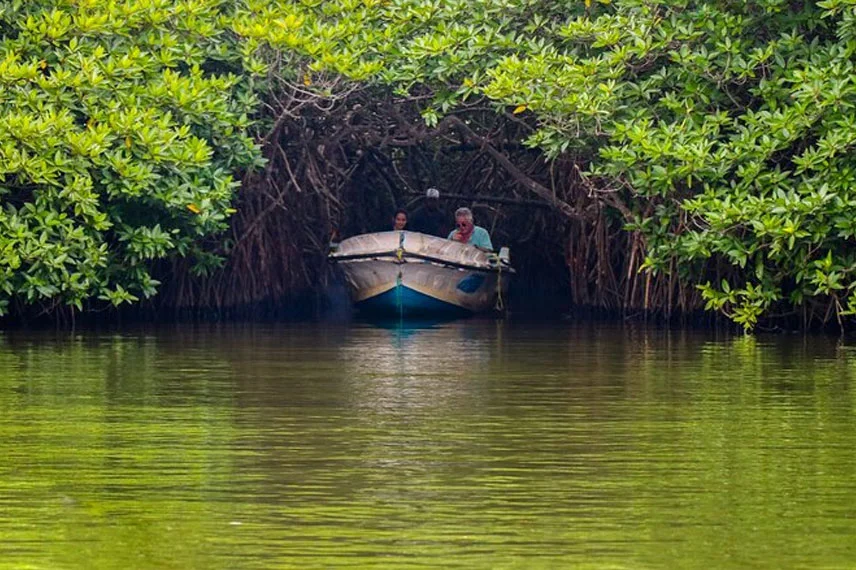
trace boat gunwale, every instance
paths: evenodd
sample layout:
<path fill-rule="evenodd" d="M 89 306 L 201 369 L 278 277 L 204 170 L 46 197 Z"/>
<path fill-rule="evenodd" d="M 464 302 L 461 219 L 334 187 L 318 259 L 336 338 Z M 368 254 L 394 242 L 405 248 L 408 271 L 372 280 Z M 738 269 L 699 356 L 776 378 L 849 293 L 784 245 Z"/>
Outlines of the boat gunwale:
<path fill-rule="evenodd" d="M 371 260 L 389 262 L 396 264 L 404 264 L 408 262 L 406 258 L 414 258 L 445 266 L 453 267 L 459 269 L 489 273 L 516 273 L 516 271 L 510 266 L 499 260 L 499 265 L 491 267 L 472 265 L 451 261 L 436 257 L 405 250 L 399 258 L 399 249 L 386 252 L 359 253 L 355 254 L 339 255 L 333 253 L 328 256 L 329 262 L 336 262 L 366 260 Z"/>

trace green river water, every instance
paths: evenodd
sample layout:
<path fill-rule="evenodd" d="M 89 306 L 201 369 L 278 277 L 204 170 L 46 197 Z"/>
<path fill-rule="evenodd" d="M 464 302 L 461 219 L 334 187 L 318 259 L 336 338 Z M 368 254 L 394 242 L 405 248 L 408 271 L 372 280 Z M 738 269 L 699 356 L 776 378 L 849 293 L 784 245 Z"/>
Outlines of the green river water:
<path fill-rule="evenodd" d="M 546 568 L 619 569 L 797 568 L 856 569 L 856 344 L 825 337 L 732 337 L 702 333 L 486 320 L 465 320 L 414 328 L 357 323 L 335 324 L 180 326 L 110 332 L 0 332 L 0 570 L 9 569 Z"/>

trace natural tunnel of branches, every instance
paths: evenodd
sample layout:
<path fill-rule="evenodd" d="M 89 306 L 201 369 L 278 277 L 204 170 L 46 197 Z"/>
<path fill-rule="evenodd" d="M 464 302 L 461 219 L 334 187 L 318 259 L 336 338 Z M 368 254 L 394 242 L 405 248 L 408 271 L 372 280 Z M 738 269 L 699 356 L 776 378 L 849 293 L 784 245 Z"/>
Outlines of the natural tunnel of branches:
<path fill-rule="evenodd" d="M 517 274 L 514 291 L 520 307 L 555 310 L 556 306 L 592 309 L 627 316 L 652 313 L 667 316 L 700 308 L 699 294 L 681 287 L 675 279 L 638 272 L 646 253 L 641 236 L 623 229 L 630 211 L 617 194 L 600 191 L 581 176 L 589 157 L 567 155 L 553 162 L 520 143 L 533 128 L 519 117 L 475 105 L 429 129 L 419 114 L 418 97 L 400 101 L 389 95 L 337 86 L 336 97 L 321 98 L 285 83 L 268 104 L 270 130 L 263 134 L 266 168 L 244 176 L 222 270 L 210 276 L 193 276 L 192 259 L 180 260 L 165 268 L 164 288 L 157 302 L 162 311 L 258 316 L 318 310 L 324 302 L 322 292 L 332 276 L 325 259 L 331 238 L 387 229 L 395 208 L 419 209 L 427 187 L 439 187 L 443 207 L 450 217 L 458 206 L 471 207 L 479 223 L 490 230 L 495 245 L 510 246 Z"/>

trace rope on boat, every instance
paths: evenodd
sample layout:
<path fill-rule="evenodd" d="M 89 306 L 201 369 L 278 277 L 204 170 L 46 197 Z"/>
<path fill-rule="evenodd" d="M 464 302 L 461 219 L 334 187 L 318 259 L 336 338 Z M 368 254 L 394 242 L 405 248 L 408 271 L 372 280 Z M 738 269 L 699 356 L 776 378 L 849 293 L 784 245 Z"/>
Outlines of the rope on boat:
<path fill-rule="evenodd" d="M 399 246 L 396 251 L 396 255 L 399 265 L 398 273 L 396 283 L 396 302 L 398 309 L 400 319 L 403 318 L 403 305 L 401 297 L 402 273 L 402 265 L 405 251 L 404 250 L 405 233 L 400 231 Z"/>
<path fill-rule="evenodd" d="M 403 262 L 405 252 L 404 247 L 405 233 L 401 231 L 399 238 L 399 246 L 395 252 L 396 257 L 399 263 Z M 399 276 L 400 278 L 400 271 Z"/>
<path fill-rule="evenodd" d="M 495 306 L 495 310 L 500 311 L 504 311 L 504 302 L 502 294 L 502 260 L 497 258 L 498 263 L 497 264 L 497 298 Z"/>

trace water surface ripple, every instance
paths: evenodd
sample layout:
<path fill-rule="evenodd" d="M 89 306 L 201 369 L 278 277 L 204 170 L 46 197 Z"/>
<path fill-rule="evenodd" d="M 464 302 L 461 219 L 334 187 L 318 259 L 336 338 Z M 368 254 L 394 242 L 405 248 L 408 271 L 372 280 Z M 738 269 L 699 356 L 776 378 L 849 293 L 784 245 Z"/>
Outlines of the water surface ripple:
<path fill-rule="evenodd" d="M 856 347 L 829 338 L 717 337 L 710 334 L 490 320 L 468 320 L 417 327 L 339 324 L 185 326 L 111 333 L 4 333 L 0 341 L 0 569 L 479 568 L 856 568 Z"/>

